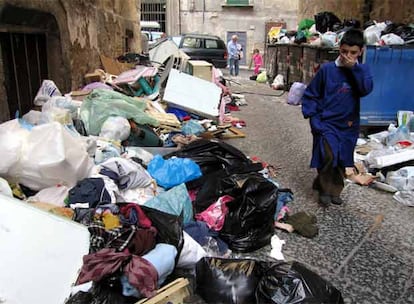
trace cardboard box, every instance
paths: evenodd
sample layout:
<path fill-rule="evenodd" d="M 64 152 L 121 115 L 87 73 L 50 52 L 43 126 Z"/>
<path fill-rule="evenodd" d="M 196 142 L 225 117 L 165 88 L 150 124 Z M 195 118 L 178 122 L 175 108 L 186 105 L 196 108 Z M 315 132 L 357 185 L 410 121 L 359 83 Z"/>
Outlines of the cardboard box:
<path fill-rule="evenodd" d="M 207 62 L 208 61 L 196 60 L 189 60 L 188 63 L 188 72 L 189 74 L 194 76 L 211 82 L 212 80 L 212 64 Z"/>

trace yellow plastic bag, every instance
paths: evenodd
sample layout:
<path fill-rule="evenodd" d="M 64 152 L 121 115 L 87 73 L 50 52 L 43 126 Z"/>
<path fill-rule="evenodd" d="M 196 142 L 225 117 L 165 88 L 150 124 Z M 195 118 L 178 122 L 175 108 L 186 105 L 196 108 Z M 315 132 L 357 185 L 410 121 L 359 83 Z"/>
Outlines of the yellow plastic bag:
<path fill-rule="evenodd" d="M 257 75 L 256 82 L 261 83 L 265 83 L 267 82 L 267 78 L 266 71 L 262 71 L 258 76 Z"/>

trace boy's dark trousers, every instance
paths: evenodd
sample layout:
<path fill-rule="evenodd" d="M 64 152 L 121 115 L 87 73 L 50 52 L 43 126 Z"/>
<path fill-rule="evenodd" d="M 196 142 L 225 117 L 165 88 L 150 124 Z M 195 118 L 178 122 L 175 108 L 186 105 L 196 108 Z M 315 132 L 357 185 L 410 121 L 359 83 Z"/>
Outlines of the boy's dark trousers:
<path fill-rule="evenodd" d="M 332 197 L 339 197 L 344 187 L 345 168 L 339 165 L 333 168 L 333 154 L 331 149 L 328 143 L 324 139 L 324 145 L 325 155 L 322 168 L 318 168 L 318 175 L 315 179 L 313 183 L 313 189 L 318 190 L 320 195 L 328 195 Z"/>

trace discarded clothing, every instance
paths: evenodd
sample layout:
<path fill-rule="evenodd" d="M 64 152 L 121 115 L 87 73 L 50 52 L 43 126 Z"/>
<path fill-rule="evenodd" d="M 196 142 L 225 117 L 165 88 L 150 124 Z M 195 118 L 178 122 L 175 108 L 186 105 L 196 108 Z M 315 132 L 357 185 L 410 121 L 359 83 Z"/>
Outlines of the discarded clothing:
<path fill-rule="evenodd" d="M 93 208 L 97 207 L 100 203 L 111 203 L 111 197 L 110 195 L 104 186 L 105 185 L 103 179 L 99 178 L 87 178 L 78 182 L 75 187 L 69 190 L 69 205 L 80 203 L 85 203 L 89 204 L 89 208 Z"/>
<path fill-rule="evenodd" d="M 136 188 L 144 188 L 150 185 L 152 180 L 151 176 L 148 173 L 142 166 L 131 160 L 122 158 L 111 158 L 101 164 L 102 168 L 100 173 L 109 177 L 117 184 L 120 190 Z"/>
<path fill-rule="evenodd" d="M 118 251 L 122 251 L 128 248 L 131 253 L 142 255 L 153 249 L 156 243 L 156 228 L 144 229 L 140 229 L 134 226 L 117 228 L 109 230 L 105 230 L 105 227 L 102 221 L 97 220 L 87 227 L 90 233 L 90 252 L 96 252 L 104 248 L 113 248 Z"/>
<path fill-rule="evenodd" d="M 224 254 L 229 250 L 228 245 L 224 241 L 220 239 L 218 233 L 214 231 L 209 229 L 206 223 L 201 221 L 196 221 L 198 222 L 193 222 L 189 223 L 184 226 L 184 231 L 192 237 L 196 241 L 202 246 L 206 246 L 212 237 L 217 243 L 218 249 L 220 254 Z"/>
<path fill-rule="evenodd" d="M 141 257 L 153 265 L 157 271 L 158 275 L 158 286 L 164 283 L 165 279 L 173 272 L 175 265 L 175 260 L 177 253 L 177 249 L 172 245 L 163 243 L 159 243 L 150 251 Z"/>
<path fill-rule="evenodd" d="M 153 227 L 152 227 L 148 229 L 137 229 L 135 232 L 128 245 L 128 249 L 131 254 L 135 254 L 136 255 L 141 256 L 150 252 L 156 247 L 156 240 L 157 230 Z"/>
<path fill-rule="evenodd" d="M 83 265 L 76 284 L 81 284 L 91 281 L 98 282 L 102 280 L 105 276 L 113 274 L 122 269 L 130 284 L 139 290 L 140 293 L 146 297 L 154 297 L 157 286 L 157 282 L 158 276 L 157 271 L 153 265 L 144 258 L 124 252 L 117 252 L 113 249 L 106 249 L 101 250 L 98 252 L 83 256 Z"/>
<path fill-rule="evenodd" d="M 139 205 L 131 203 L 123 206 L 120 209 L 121 219 L 121 223 L 125 225 L 135 225 L 144 228 L 148 228 L 152 226 L 152 222 L 151 221 L 145 214 Z"/>
<path fill-rule="evenodd" d="M 317 235 L 318 233 L 318 227 L 316 226 L 317 220 L 316 216 L 312 214 L 308 214 L 305 212 L 298 212 L 298 213 L 291 215 L 287 218 L 286 223 L 287 223 L 293 226 L 294 230 L 301 235 L 306 237 L 311 238 Z"/>

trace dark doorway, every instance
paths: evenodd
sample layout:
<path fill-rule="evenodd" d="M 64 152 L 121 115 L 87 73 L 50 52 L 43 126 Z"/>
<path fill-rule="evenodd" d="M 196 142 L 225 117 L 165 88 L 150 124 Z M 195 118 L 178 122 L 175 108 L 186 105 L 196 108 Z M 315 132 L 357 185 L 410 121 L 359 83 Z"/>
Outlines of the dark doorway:
<path fill-rule="evenodd" d="M 7 94 L 7 98 L 11 117 L 14 117 L 18 110 L 21 116 L 32 109 L 33 101 L 43 79 L 48 79 L 47 53 L 46 44 L 46 34 L 34 34 L 5 32 L 0 34 L 0 38 L 2 51 L 4 73 L 5 75 L 5 86 Z"/>

